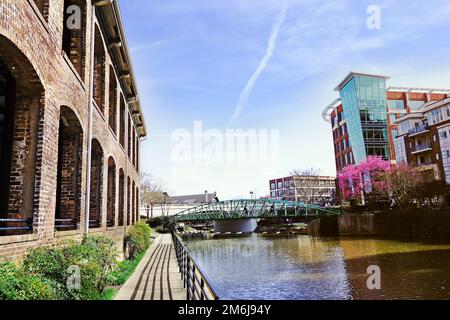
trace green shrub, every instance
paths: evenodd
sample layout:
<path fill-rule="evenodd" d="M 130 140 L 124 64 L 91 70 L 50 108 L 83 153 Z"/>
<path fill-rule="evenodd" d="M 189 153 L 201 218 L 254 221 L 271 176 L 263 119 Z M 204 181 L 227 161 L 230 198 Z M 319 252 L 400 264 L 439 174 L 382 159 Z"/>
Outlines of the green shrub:
<path fill-rule="evenodd" d="M 31 276 L 27 274 L 21 269 L 10 263 L 0 263 L 0 300 L 57 300 L 58 296 L 53 287 L 53 282 L 35 276 Z"/>
<path fill-rule="evenodd" d="M 62 299 L 71 300 L 96 300 L 101 299 L 103 293 L 108 283 L 108 275 L 115 267 L 117 255 L 117 249 L 115 243 L 110 239 L 100 236 L 84 238 L 81 244 L 70 242 L 66 247 L 43 248 L 33 249 L 23 262 L 25 272 L 38 277 L 46 279 L 51 282 Z M 69 290 L 67 287 L 67 281 L 70 275 L 68 272 L 70 266 L 77 266 L 80 271 L 80 290 Z"/>
<path fill-rule="evenodd" d="M 150 238 L 151 230 L 147 224 L 143 222 L 140 222 L 135 225 L 129 229 L 128 234 L 126 238 L 126 246 L 128 250 L 128 255 L 130 260 L 134 260 L 139 254 L 146 251 L 149 247 L 151 242 Z"/>

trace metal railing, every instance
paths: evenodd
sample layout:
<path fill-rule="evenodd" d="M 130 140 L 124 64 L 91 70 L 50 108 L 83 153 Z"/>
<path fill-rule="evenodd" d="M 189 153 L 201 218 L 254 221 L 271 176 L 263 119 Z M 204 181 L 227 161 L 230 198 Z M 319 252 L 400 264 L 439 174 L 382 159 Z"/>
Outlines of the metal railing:
<path fill-rule="evenodd" d="M 429 151 L 427 150 L 432 149 L 432 145 L 431 142 L 426 143 L 420 144 L 415 145 L 412 151 L 414 153 L 416 153 L 424 151 Z"/>
<path fill-rule="evenodd" d="M 32 226 L 33 222 L 31 217 L 27 219 L 0 219 L 0 232 L 19 232 L 17 231 L 29 232 L 32 230 Z"/>
<path fill-rule="evenodd" d="M 55 229 L 58 231 L 65 231 L 74 230 L 78 229 L 78 221 L 75 219 L 55 219 Z"/>
<path fill-rule="evenodd" d="M 424 132 L 429 131 L 429 126 L 427 125 L 420 125 L 416 127 L 409 130 L 409 135 L 415 135 Z"/>
<path fill-rule="evenodd" d="M 219 297 L 209 280 L 201 268 L 189 252 L 186 246 L 183 242 L 181 238 L 177 235 L 175 230 L 172 230 L 172 236 L 181 275 L 184 285 L 184 287 L 187 291 L 187 300 L 193 301 L 198 300 L 219 300 Z"/>

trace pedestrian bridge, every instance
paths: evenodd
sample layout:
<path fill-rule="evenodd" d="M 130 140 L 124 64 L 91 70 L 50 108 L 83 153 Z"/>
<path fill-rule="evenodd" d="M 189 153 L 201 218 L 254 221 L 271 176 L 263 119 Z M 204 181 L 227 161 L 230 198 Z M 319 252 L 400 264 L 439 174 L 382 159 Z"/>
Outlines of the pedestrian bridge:
<path fill-rule="evenodd" d="M 172 222 L 178 223 L 181 222 L 202 222 L 228 220 L 262 219 L 279 218 L 289 218 L 298 217 L 339 215 L 341 211 L 328 208 L 324 208 L 319 206 L 309 205 L 303 202 L 284 201 L 263 199 L 257 200 L 231 200 L 206 204 L 185 210 L 171 217 Z"/>

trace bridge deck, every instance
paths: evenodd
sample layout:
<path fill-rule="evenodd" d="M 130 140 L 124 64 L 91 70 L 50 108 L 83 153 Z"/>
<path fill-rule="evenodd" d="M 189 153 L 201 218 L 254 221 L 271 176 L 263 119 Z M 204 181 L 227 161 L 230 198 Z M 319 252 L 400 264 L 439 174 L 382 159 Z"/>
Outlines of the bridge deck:
<path fill-rule="evenodd" d="M 187 300 L 186 291 L 183 287 L 183 283 L 181 277 L 172 241 L 171 235 L 165 234 L 159 236 L 154 242 L 138 266 L 135 272 L 132 276 L 121 289 L 117 295 L 116 300 Z"/>

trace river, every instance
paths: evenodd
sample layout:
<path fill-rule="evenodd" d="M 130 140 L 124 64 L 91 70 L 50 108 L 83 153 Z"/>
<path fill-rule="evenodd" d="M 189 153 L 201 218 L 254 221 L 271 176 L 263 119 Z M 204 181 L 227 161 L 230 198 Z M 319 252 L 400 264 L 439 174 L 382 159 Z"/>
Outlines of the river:
<path fill-rule="evenodd" d="M 194 257 L 201 266 L 212 283 L 221 299 L 238 300 L 317 300 L 330 299 L 334 300 L 367 299 L 450 299 L 450 243 L 442 243 L 370 238 L 343 237 L 339 238 L 312 238 L 308 236 L 301 236 L 289 238 L 271 238 L 258 235 L 253 235 L 246 238 L 239 238 L 204 240 L 187 240 L 188 247 Z M 371 290 L 367 288 L 368 273 L 367 268 L 373 265 L 380 267 L 381 273 L 381 290 Z"/>

